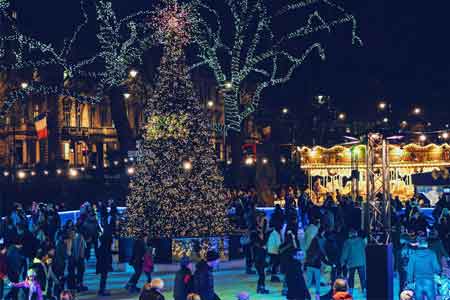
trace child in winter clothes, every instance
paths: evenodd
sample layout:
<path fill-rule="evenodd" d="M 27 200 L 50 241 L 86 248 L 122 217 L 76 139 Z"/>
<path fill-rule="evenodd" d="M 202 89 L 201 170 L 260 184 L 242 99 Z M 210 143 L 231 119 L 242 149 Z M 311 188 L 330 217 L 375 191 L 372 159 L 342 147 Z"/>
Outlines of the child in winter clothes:
<path fill-rule="evenodd" d="M 26 280 L 18 283 L 9 283 L 10 287 L 21 288 L 27 289 L 28 291 L 28 295 L 26 299 L 29 300 L 43 300 L 43 295 L 41 287 L 39 283 L 36 278 L 36 272 L 31 269 L 27 271 L 27 276 Z"/>

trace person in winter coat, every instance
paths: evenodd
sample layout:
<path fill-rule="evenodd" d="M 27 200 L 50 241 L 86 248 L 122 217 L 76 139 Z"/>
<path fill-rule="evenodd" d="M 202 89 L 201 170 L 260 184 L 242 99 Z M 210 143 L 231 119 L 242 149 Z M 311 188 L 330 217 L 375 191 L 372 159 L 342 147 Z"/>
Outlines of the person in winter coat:
<path fill-rule="evenodd" d="M 314 279 L 315 285 L 315 289 L 316 297 L 320 295 L 321 269 L 322 262 L 329 265 L 330 264 L 327 259 L 319 244 L 318 235 L 312 241 L 310 246 L 306 254 L 306 258 L 305 263 L 307 275 L 307 287 L 311 287 Z"/>
<path fill-rule="evenodd" d="M 353 299 L 352 296 L 348 291 L 348 285 L 345 279 L 338 279 L 334 282 L 333 287 L 333 295 L 332 300 L 351 300 Z"/>
<path fill-rule="evenodd" d="M 355 272 L 357 271 L 359 276 L 362 291 L 364 292 L 366 285 L 365 267 L 366 263 L 365 251 L 366 243 L 364 239 L 358 236 L 358 232 L 352 228 L 349 233 L 349 237 L 344 243 L 341 258 L 341 266 L 347 266 L 349 274 L 349 283 L 350 291 L 352 291 L 354 287 L 354 280 Z"/>
<path fill-rule="evenodd" d="M 48 273 L 47 266 L 44 261 L 45 254 L 46 254 L 42 249 L 38 249 L 36 256 L 30 266 L 30 269 L 33 270 L 36 274 L 36 280 L 39 284 L 43 292 L 43 294 L 45 294 L 47 289 L 47 285 Z"/>
<path fill-rule="evenodd" d="M 78 290 L 79 292 L 88 290 L 88 288 L 83 285 L 83 281 L 85 269 L 85 255 L 87 246 L 82 233 L 81 232 L 81 228 L 77 230 L 72 230 L 70 233 L 70 237 L 72 241 L 71 245 L 70 254 L 68 261 L 68 268 L 69 278 L 68 282 L 70 290 Z"/>
<path fill-rule="evenodd" d="M 183 257 L 180 261 L 180 268 L 177 272 L 175 276 L 174 289 L 174 300 L 185 300 L 188 294 L 192 293 L 194 289 L 193 285 L 192 270 L 192 263 L 188 257 Z"/>
<path fill-rule="evenodd" d="M 281 232 L 282 228 L 280 224 L 277 224 L 278 227 L 277 227 L 273 230 L 269 236 L 269 238 L 267 244 L 267 251 L 270 257 L 271 267 L 271 282 L 280 282 L 280 278 L 277 276 L 278 270 L 280 263 L 280 247 L 282 243 Z"/>
<path fill-rule="evenodd" d="M 64 290 L 65 280 L 64 273 L 66 266 L 66 260 L 68 255 L 66 239 L 68 237 L 64 235 L 59 235 L 54 252 L 49 254 L 53 256 L 52 259 L 52 270 L 57 279 L 54 283 L 54 295 L 58 295 Z"/>
<path fill-rule="evenodd" d="M 6 256 L 7 274 L 8 279 L 12 282 L 19 282 L 20 277 L 22 269 L 26 266 L 26 260 L 22 253 L 22 243 L 20 239 L 16 237 L 12 245 L 8 248 Z M 4 297 L 7 299 L 18 300 L 18 289 L 13 285 L 8 294 Z"/>
<path fill-rule="evenodd" d="M 162 291 L 164 287 L 164 283 L 162 279 L 156 278 L 150 283 L 145 284 L 142 292 L 139 298 L 139 300 L 165 300 L 164 295 L 163 297 Z"/>
<path fill-rule="evenodd" d="M 286 296 L 288 300 L 302 300 L 311 299 L 308 289 L 306 285 L 302 270 L 302 263 L 301 265 L 302 253 L 300 252 L 295 252 L 288 258 L 288 262 L 289 267 L 286 271 L 286 279 L 287 291 Z"/>
<path fill-rule="evenodd" d="M 428 249 L 428 244 L 425 240 L 421 240 L 418 245 L 418 249 L 414 251 L 409 260 L 407 269 L 408 283 L 415 283 L 415 294 L 416 300 L 422 300 L 429 299 L 436 299 L 436 293 L 434 280 L 434 276 L 439 273 L 441 270 L 436 254 L 432 250 Z"/>
<path fill-rule="evenodd" d="M 112 256 L 111 249 L 112 237 L 107 235 L 102 235 L 100 239 L 100 246 L 97 252 L 96 274 L 100 274 L 100 284 L 98 294 L 100 296 L 110 296 L 110 293 L 106 291 L 106 284 L 108 273 L 112 271 Z"/>
<path fill-rule="evenodd" d="M 275 207 L 274 211 L 271 215 L 269 226 L 274 229 L 277 228 L 283 227 L 285 217 L 282 209 L 280 205 L 278 203 Z"/>
<path fill-rule="evenodd" d="M 1 244 L 0 247 L 0 299 L 3 299 L 4 291 L 4 281 L 7 277 L 7 259 L 6 255 L 7 251 L 7 248 L 5 244 Z"/>
<path fill-rule="evenodd" d="M 147 245 L 147 246 L 143 261 L 143 272 L 146 274 L 147 278 L 147 283 L 150 283 L 152 280 L 152 273 L 154 269 L 154 263 L 153 259 L 154 253 L 155 248 L 154 248 L 149 245 Z"/>
<path fill-rule="evenodd" d="M 286 275 L 287 271 L 291 266 L 290 265 L 293 256 L 299 249 L 296 237 L 292 231 L 288 230 L 285 235 L 284 242 L 281 244 L 280 249 L 280 270 L 282 274 Z M 282 295 L 286 295 L 287 289 L 287 284 L 285 279 L 283 283 Z"/>
<path fill-rule="evenodd" d="M 91 248 L 93 245 L 95 252 L 95 254 L 98 249 L 98 242 L 99 234 L 101 231 L 96 215 L 95 211 L 93 210 L 91 211 L 90 211 L 85 221 L 83 222 L 82 227 L 83 232 L 86 243 L 86 252 L 85 256 L 86 260 L 90 259 L 91 252 Z"/>
<path fill-rule="evenodd" d="M 320 226 L 320 219 L 313 219 L 310 224 L 306 227 L 304 235 L 304 249 L 305 253 L 307 252 L 312 240 L 313 240 L 318 233 Z"/>
<path fill-rule="evenodd" d="M 17 283 L 12 282 L 9 284 L 11 288 L 22 289 L 28 290 L 27 291 L 27 299 L 30 300 L 43 300 L 43 295 L 41 287 L 39 283 L 36 278 L 36 273 L 31 269 L 27 272 L 27 276 L 26 280 L 21 282 Z"/>
<path fill-rule="evenodd" d="M 134 271 L 125 288 L 131 293 L 139 292 L 139 288 L 137 288 L 137 284 L 141 275 L 143 271 L 143 263 L 146 250 L 147 236 L 141 239 L 137 239 L 134 243 L 133 247 L 132 254 L 129 264 L 133 267 Z"/>
<path fill-rule="evenodd" d="M 219 261 L 219 256 L 217 252 L 210 250 L 206 256 L 206 261 L 202 260 L 196 264 L 196 270 L 194 274 L 194 289 L 197 294 L 199 294 L 202 300 L 215 300 L 219 298 L 215 293 L 214 288 L 214 284 L 213 271 L 214 267 L 218 265 Z"/>
<path fill-rule="evenodd" d="M 258 275 L 257 292 L 259 294 L 268 294 L 269 292 L 265 287 L 265 279 L 266 257 L 267 253 L 265 240 L 264 240 L 263 236 L 256 233 L 253 233 L 251 238 L 254 245 L 253 251 L 254 253 L 254 261 L 256 270 Z"/>

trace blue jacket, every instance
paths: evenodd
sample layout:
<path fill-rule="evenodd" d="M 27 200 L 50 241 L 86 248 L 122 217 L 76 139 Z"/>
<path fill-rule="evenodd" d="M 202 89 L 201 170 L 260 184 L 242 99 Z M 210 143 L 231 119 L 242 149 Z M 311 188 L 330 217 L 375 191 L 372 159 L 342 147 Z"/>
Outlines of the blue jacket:
<path fill-rule="evenodd" d="M 349 268 L 361 267 L 365 266 L 366 262 L 365 251 L 366 243 L 363 238 L 357 237 L 353 237 L 355 238 L 350 238 L 345 241 L 343 247 L 341 258 L 341 265 L 345 265 Z"/>
<path fill-rule="evenodd" d="M 432 250 L 428 249 L 416 249 L 410 257 L 408 264 L 407 271 L 408 281 L 411 282 L 415 281 L 418 279 L 434 279 L 434 275 L 440 273 L 440 266 L 436 254 Z"/>

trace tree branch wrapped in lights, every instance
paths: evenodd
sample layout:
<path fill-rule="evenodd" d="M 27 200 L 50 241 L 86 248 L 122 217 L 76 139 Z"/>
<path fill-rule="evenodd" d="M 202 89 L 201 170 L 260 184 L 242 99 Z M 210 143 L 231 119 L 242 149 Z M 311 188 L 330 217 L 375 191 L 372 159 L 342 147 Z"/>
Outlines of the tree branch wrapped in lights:
<path fill-rule="evenodd" d="M 361 45 L 362 41 L 357 34 L 357 23 L 355 17 L 347 12 L 340 6 L 329 0 L 315 0 L 297 1 L 280 9 L 274 16 L 270 14 L 266 3 L 262 0 L 253 1 L 229 0 L 224 1 L 227 12 L 231 17 L 233 34 L 230 39 L 225 36 L 230 30 L 224 30 L 223 22 L 225 18 L 221 13 L 224 9 L 219 9 L 214 6 L 220 1 L 193 0 L 191 4 L 194 23 L 194 36 L 193 43 L 197 49 L 197 61 L 190 69 L 205 66 L 211 70 L 224 91 L 225 109 L 225 123 L 215 126 L 225 132 L 229 130 L 240 131 L 242 121 L 257 109 L 263 91 L 267 88 L 282 84 L 289 81 L 294 71 L 300 67 L 312 53 L 317 52 L 321 58 L 325 60 L 325 49 L 321 42 L 314 42 L 309 45 L 304 39 L 322 31 L 332 32 L 337 26 L 347 23 L 352 25 L 352 45 Z M 339 15 L 336 19 L 329 21 L 316 10 L 307 17 L 307 24 L 277 39 L 273 32 L 273 19 L 283 17 L 298 10 L 309 8 L 319 3 L 337 11 Z M 249 81 L 255 87 L 250 101 L 242 105 L 241 92 Z M 306 47 L 302 52 L 291 53 L 285 45 L 292 40 L 303 41 Z M 288 66 L 284 68 L 278 68 L 281 63 Z"/>

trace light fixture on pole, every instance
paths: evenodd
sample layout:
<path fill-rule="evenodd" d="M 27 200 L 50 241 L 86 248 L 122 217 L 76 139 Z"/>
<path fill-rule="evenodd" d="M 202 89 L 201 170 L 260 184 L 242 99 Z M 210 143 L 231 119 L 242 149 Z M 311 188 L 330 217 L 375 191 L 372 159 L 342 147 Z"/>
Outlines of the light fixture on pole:
<path fill-rule="evenodd" d="M 134 69 L 131 69 L 129 73 L 130 77 L 132 78 L 136 78 L 138 74 L 138 71 Z"/>
<path fill-rule="evenodd" d="M 346 119 L 346 114 L 344 113 L 339 113 L 338 118 L 338 119 L 342 121 Z"/>
<path fill-rule="evenodd" d="M 289 109 L 287 108 L 283 108 L 282 111 L 283 114 L 287 114 L 289 111 Z"/>
<path fill-rule="evenodd" d="M 418 115 L 420 115 L 422 113 L 422 109 L 419 107 L 415 107 L 413 110 L 413 114 Z"/>
<path fill-rule="evenodd" d="M 381 110 L 385 110 L 387 106 L 387 103 L 383 101 L 378 104 L 378 108 Z"/>

